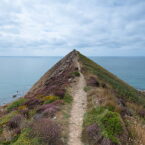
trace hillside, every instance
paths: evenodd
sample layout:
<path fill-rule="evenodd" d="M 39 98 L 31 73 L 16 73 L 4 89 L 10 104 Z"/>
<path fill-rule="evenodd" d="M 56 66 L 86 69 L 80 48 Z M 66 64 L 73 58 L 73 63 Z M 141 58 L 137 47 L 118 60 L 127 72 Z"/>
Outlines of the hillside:
<path fill-rule="evenodd" d="M 129 85 L 91 60 L 74 50 L 67 55 L 42 76 L 39 81 L 35 83 L 29 91 L 22 97 L 9 104 L 0 107 L 0 144 L 3 145 L 145 145 L 145 95 Z"/>

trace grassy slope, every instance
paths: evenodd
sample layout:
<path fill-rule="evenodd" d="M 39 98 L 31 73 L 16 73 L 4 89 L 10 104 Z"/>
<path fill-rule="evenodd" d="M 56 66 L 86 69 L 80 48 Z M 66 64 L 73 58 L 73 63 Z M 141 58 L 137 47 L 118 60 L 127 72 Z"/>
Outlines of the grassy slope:
<path fill-rule="evenodd" d="M 96 124 L 100 127 L 102 136 L 109 139 L 113 142 L 117 144 L 122 144 L 127 143 L 134 144 L 135 141 L 133 141 L 137 136 L 136 132 L 138 132 L 132 125 L 128 125 L 133 121 L 129 119 L 131 118 L 129 117 L 126 119 L 122 114 L 123 109 L 125 108 L 133 113 L 133 118 L 137 118 L 139 120 L 140 126 L 144 125 L 140 123 L 140 120 L 139 111 L 145 108 L 145 96 L 135 89 L 123 81 L 121 80 L 116 76 L 109 72 L 99 65 L 95 63 L 91 60 L 81 54 L 79 54 L 79 61 L 81 62 L 82 66 L 82 70 L 86 79 L 87 80 L 91 75 L 96 77 L 98 81 L 109 87 L 107 88 L 100 88 L 98 89 L 93 87 L 87 86 L 84 88 L 88 93 L 88 109 L 84 117 L 84 121 L 83 140 L 86 144 L 93 145 L 93 139 L 89 139 L 89 136 L 86 136 L 87 132 L 87 128 L 91 128 L 91 125 Z M 103 103 L 98 105 L 94 105 L 95 103 L 94 104 L 96 98 L 93 96 L 99 96 L 100 92 L 100 96 L 103 97 L 106 95 L 108 96 Z M 125 107 L 123 108 L 117 104 L 117 100 L 121 98 L 125 103 Z M 127 141 L 127 135 L 128 137 L 129 138 L 133 138 L 131 142 Z M 144 141 L 143 136 L 140 140 Z M 99 90 L 103 91 L 102 92 L 97 91 Z M 145 132 L 145 130 L 142 130 L 142 132 Z M 129 128 L 133 128 L 132 130 Z M 118 136 L 123 136 L 121 137 Z"/>
<path fill-rule="evenodd" d="M 42 103 L 40 104 L 35 104 L 35 106 L 31 109 L 30 107 L 28 110 L 28 105 L 24 105 L 27 100 L 28 102 L 28 99 L 22 98 L 20 98 L 10 104 L 7 105 L 4 109 L 5 114 L 0 118 L 0 145 L 9 145 L 7 144 L 14 145 L 20 145 L 18 144 L 24 145 L 28 145 L 39 144 L 41 145 L 46 144 L 44 140 L 43 142 L 43 139 L 38 137 L 39 136 L 31 135 L 32 134 L 30 133 L 34 131 L 31 129 L 31 124 L 35 123 L 35 121 L 34 117 L 37 113 L 37 110 L 42 106 L 46 104 L 52 104 L 56 102 L 54 101 L 59 101 L 63 102 L 63 104 L 55 114 L 55 115 L 57 119 L 53 122 L 55 122 L 61 126 L 62 131 L 62 137 L 64 142 L 67 142 L 68 132 L 68 121 L 69 115 L 71 108 L 72 96 L 69 95 L 68 92 L 64 95 L 66 96 L 62 99 L 59 99 L 59 97 L 53 96 L 46 96 L 39 98 L 35 98 L 37 101 L 37 99 L 41 99 Z M 9 127 L 9 122 L 15 117 L 19 115 L 21 115 L 22 119 L 21 122 L 17 122 L 17 120 L 14 120 L 18 126 L 15 128 L 14 129 L 10 128 Z M 22 111 L 27 111 L 27 117 L 26 115 L 22 115 Z M 47 116 L 45 116 L 45 118 L 50 118 L 51 120 L 51 117 Z M 53 107 L 55 107 L 54 104 Z M 47 130 L 48 129 L 44 130 L 47 131 Z M 18 133 L 17 131 L 18 129 Z"/>
<path fill-rule="evenodd" d="M 116 92 L 117 96 L 122 98 L 128 101 L 132 101 L 136 103 L 141 104 L 145 106 L 145 96 L 137 91 L 137 90 L 132 87 L 123 81 L 121 80 L 116 76 L 106 70 L 102 67 L 86 57 L 81 54 L 79 54 L 80 58 L 81 63 L 82 61 L 84 72 L 86 72 L 91 73 L 98 76 L 98 77 L 106 83 L 107 83 L 112 86 L 112 87 Z"/>

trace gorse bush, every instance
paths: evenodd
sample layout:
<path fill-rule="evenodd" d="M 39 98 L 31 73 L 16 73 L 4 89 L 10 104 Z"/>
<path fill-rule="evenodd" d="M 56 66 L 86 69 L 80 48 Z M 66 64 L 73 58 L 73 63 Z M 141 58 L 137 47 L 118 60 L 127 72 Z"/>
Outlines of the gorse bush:
<path fill-rule="evenodd" d="M 24 104 L 27 100 L 26 98 L 19 98 L 19 99 L 13 102 L 12 104 L 8 105 L 7 110 L 10 111 Z"/>
<path fill-rule="evenodd" d="M 41 118 L 43 119 L 40 119 L 34 122 L 32 126 L 32 134 L 37 137 L 42 141 L 46 143 L 44 144 L 53 145 L 61 145 L 61 132 L 60 128 L 57 124 L 50 120 L 45 118 Z"/>
<path fill-rule="evenodd" d="M 44 96 L 46 97 L 42 97 L 42 101 L 44 101 L 44 104 L 48 104 L 53 102 L 59 99 L 57 96 Z"/>

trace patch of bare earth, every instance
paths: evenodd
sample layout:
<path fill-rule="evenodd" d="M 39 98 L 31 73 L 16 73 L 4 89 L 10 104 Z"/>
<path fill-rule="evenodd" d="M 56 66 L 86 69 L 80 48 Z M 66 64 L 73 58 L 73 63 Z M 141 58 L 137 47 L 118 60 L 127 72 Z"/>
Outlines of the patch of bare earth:
<path fill-rule="evenodd" d="M 78 61 L 78 68 L 80 73 L 80 77 L 78 79 L 77 83 L 73 88 L 72 92 L 73 100 L 72 106 L 71 115 L 69 123 L 69 136 L 68 145 L 83 145 L 83 143 L 81 141 L 82 127 L 83 121 L 83 117 L 86 110 L 87 99 L 87 95 L 85 91 L 84 90 L 85 85 L 86 87 L 86 83 L 83 75 L 80 70 L 80 65 Z"/>

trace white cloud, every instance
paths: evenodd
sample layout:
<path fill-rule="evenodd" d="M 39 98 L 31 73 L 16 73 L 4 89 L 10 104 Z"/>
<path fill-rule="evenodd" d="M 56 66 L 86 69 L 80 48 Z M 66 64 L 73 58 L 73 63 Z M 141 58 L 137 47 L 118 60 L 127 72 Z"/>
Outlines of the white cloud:
<path fill-rule="evenodd" d="M 88 55 L 141 55 L 145 54 L 145 10 L 144 8 L 145 4 L 145 0 L 128 0 L 124 1 L 112 0 L 51 0 L 16 0 L 12 4 L 12 0 L 1 0 L 0 3 L 0 55 L 63 55 L 75 48 L 82 51 Z"/>

